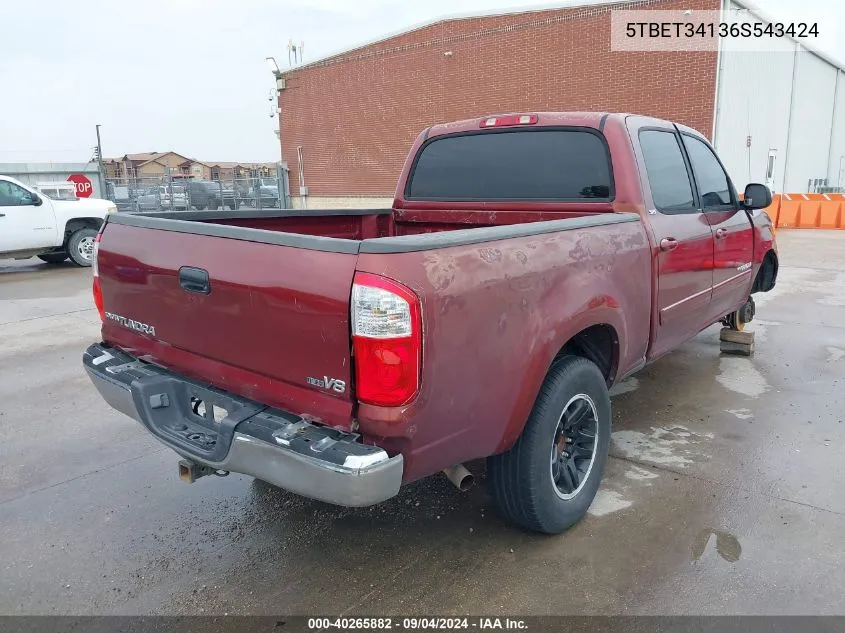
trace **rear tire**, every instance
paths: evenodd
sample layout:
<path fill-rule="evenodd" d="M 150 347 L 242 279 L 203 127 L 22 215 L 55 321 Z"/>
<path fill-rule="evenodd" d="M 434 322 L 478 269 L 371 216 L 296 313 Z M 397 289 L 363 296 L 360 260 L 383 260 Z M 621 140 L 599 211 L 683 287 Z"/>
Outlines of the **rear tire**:
<path fill-rule="evenodd" d="M 566 356 L 556 361 L 546 377 L 521 436 L 509 451 L 488 458 L 488 475 L 494 500 L 503 516 L 512 523 L 532 531 L 550 534 L 561 533 L 579 521 L 588 510 L 599 488 L 608 454 L 611 423 L 611 406 L 605 378 L 595 364 L 582 357 Z"/>
<path fill-rule="evenodd" d="M 38 258 L 47 263 L 52 264 L 59 264 L 63 262 L 68 259 L 68 253 L 47 253 L 49 254 L 39 255 Z"/>
<path fill-rule="evenodd" d="M 68 251 L 71 261 L 78 266 L 83 267 L 90 267 L 93 262 L 93 251 L 94 241 L 98 232 L 91 228 L 82 228 L 74 232 L 71 236 L 68 242 Z"/>

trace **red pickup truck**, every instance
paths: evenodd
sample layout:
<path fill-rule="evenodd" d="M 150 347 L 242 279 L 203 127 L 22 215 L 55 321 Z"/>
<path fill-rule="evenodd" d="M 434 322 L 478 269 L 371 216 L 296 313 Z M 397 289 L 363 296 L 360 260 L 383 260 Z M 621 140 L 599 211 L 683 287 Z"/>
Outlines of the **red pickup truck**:
<path fill-rule="evenodd" d="M 533 113 L 487 117 L 434 126 L 418 135 L 400 176 L 392 210 L 367 210 L 132 213 L 109 216 L 97 238 L 93 295 L 103 321 L 101 341 L 84 352 L 84 367 L 107 403 L 138 421 L 181 456 L 180 473 L 188 482 L 207 474 L 243 473 L 309 497 L 350 507 L 374 504 L 395 496 L 402 484 L 444 471 L 459 487 L 469 483 L 464 463 L 485 457 L 493 497 L 506 519 L 533 531 L 560 533 L 583 517 L 598 489 L 607 457 L 611 420 L 609 387 L 720 320 L 737 328 L 754 316 L 751 294 L 772 289 L 779 269 L 771 222 L 763 210 L 772 200 L 765 185 L 748 185 L 741 200 L 716 154 L 702 135 L 688 127 L 641 116 L 595 113 Z"/>

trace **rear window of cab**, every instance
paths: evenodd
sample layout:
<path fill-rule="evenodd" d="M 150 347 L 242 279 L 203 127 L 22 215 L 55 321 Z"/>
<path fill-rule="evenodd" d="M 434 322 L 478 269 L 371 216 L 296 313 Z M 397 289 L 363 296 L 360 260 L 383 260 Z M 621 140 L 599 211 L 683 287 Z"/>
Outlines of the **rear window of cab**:
<path fill-rule="evenodd" d="M 451 201 L 585 201 L 606 202 L 613 198 L 613 183 L 609 151 L 603 136 L 590 128 L 544 128 L 530 129 L 491 130 L 436 137 L 423 145 L 417 155 L 405 191 L 405 197 L 410 200 Z"/>

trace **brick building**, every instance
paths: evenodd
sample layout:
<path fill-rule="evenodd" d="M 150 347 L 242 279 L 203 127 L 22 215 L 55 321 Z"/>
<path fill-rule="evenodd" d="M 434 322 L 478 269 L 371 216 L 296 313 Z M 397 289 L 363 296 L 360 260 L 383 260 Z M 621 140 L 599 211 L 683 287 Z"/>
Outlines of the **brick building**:
<path fill-rule="evenodd" d="M 300 186 L 306 186 L 309 207 L 388 204 L 410 143 L 421 130 L 435 123 L 499 113 L 580 110 L 617 111 L 654 115 L 691 126 L 714 140 L 739 188 L 751 180 L 768 181 L 776 190 L 798 190 L 812 176 L 836 179 L 840 154 L 845 155 L 845 93 L 840 65 L 789 40 L 783 52 L 719 52 L 715 51 L 627 52 L 611 51 L 611 10 L 718 10 L 723 0 L 645 0 L 612 5 L 604 4 L 446 19 L 283 72 L 279 90 L 280 134 L 284 161 L 290 166 L 290 182 L 294 203 L 301 206 Z M 801 114 L 801 95 L 819 94 L 817 102 L 806 104 L 807 115 Z M 791 104 L 788 113 L 771 105 L 776 101 Z M 727 8 L 745 9 L 735 0 Z"/>

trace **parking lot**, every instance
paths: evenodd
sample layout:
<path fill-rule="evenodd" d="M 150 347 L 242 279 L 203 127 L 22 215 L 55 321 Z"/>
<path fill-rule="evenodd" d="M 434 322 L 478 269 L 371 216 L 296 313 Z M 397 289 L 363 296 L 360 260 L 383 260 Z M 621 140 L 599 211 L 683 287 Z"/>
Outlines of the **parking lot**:
<path fill-rule="evenodd" d="M 90 297 L 91 270 L 32 261 L 0 261 L 0 430 L 0 613 L 9 614 L 576 614 L 845 614 L 845 493 L 845 232 L 783 231 L 778 234 L 782 265 L 776 290 L 757 297 L 756 352 L 752 358 L 720 356 L 717 325 L 615 388 L 613 442 L 605 482 L 586 519 L 562 536 L 544 537 L 515 530 L 498 517 L 483 483 L 462 494 L 441 476 L 410 485 L 389 503 L 366 509 L 343 509 L 300 498 L 237 475 L 185 485 L 177 478 L 176 455 L 102 401 L 81 369 L 81 351 L 98 337 L 99 321 Z M 471 467 L 483 476 L 483 463 Z"/>

